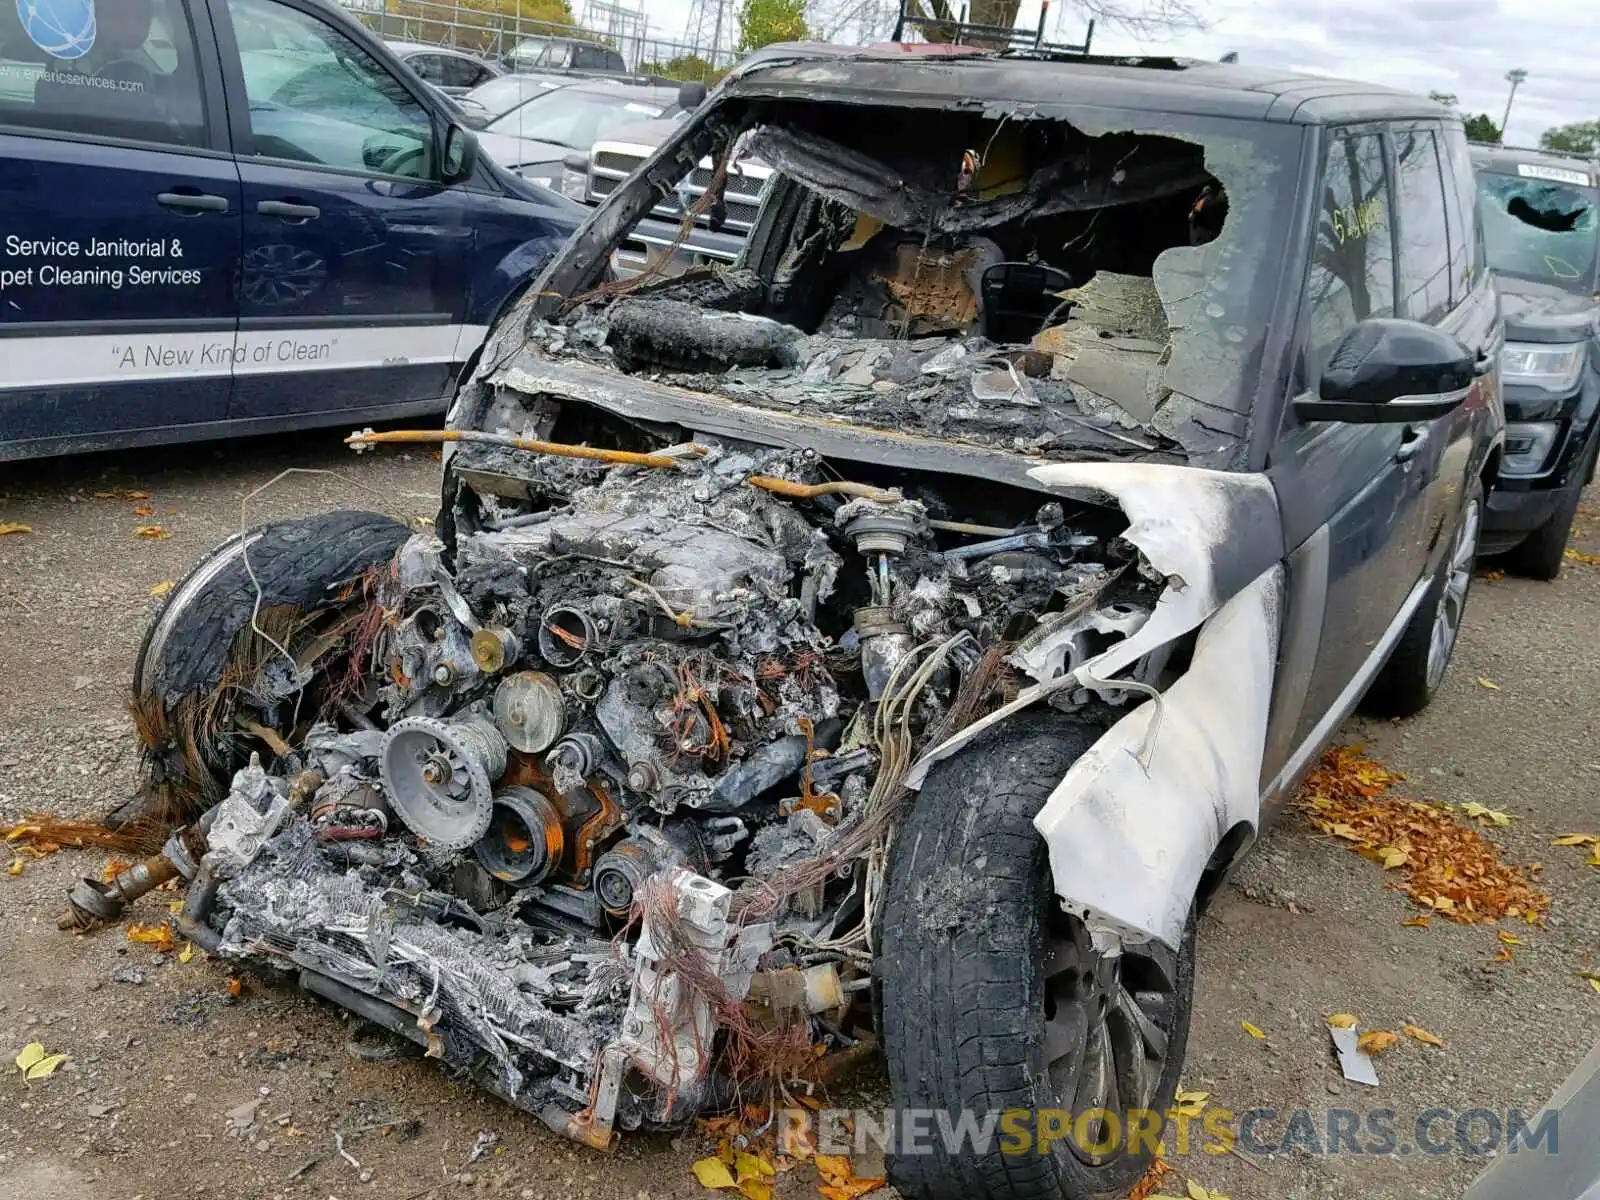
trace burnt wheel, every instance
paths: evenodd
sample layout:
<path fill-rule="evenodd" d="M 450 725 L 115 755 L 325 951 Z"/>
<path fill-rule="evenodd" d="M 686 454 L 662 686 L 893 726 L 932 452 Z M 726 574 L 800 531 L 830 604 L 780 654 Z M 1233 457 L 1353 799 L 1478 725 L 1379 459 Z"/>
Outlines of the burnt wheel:
<path fill-rule="evenodd" d="M 1186 1045 L 1192 994 L 1193 921 L 1180 948 L 1129 947 L 1117 956 L 1100 952 L 1081 922 L 1062 913 L 1053 893 L 1044 846 L 1031 821 L 1066 770 L 1101 734 L 1100 725 L 1040 712 L 999 728 L 931 772 L 894 842 L 880 942 L 884 1037 L 894 1108 L 947 1113 L 950 1129 L 968 1112 L 981 1125 L 987 1115 L 1023 1110 L 1033 1136 L 1045 1110 L 1084 1136 L 1056 1139 L 1045 1152 L 1006 1153 L 998 1137 L 987 1148 L 945 1146 L 936 1122 L 925 1153 L 890 1155 L 890 1178 L 905 1196 L 921 1200 L 1030 1200 L 1045 1197 L 1084 1198 L 1122 1196 L 1148 1168 L 1152 1138 L 1131 1146 L 1126 1134 L 1131 1109 L 1163 1113 L 1173 1100 Z"/>
<path fill-rule="evenodd" d="M 265 524 L 232 536 L 210 553 L 171 591 L 146 630 L 136 658 L 130 705 L 144 749 L 141 793 L 105 818 L 115 828 L 139 818 L 170 825 L 190 818 L 224 795 L 229 780 L 256 749 L 269 759 L 274 746 L 251 728 L 286 732 L 306 716 L 299 698 L 321 684 L 322 669 L 352 631 L 350 623 L 364 599 L 360 581 L 370 569 L 386 566 L 408 534 L 406 525 L 380 513 L 340 511 L 297 520 Z M 281 642 L 302 648 L 305 660 L 295 670 L 255 632 L 252 622 Z"/>

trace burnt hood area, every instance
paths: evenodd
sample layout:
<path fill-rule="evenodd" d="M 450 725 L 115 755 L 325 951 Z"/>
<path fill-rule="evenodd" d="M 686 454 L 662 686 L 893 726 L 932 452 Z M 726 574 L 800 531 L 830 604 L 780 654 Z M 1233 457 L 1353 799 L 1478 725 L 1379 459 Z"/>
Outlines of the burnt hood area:
<path fill-rule="evenodd" d="M 707 143 L 714 180 L 739 156 L 761 159 L 779 171 L 745 258 L 737 268 L 707 267 L 670 278 L 666 270 L 588 287 L 564 301 L 536 303 L 523 353 L 535 359 L 564 359 L 785 414 L 996 448 L 1046 460 L 1137 459 L 1223 468 L 1237 465 L 1247 421 L 1236 386 L 1252 359 L 1244 327 L 1212 287 L 1221 265 L 1248 276 L 1241 220 L 1229 219 L 1234 183 L 1249 183 L 1247 154 L 1175 132 L 1088 131 L 1066 120 L 996 114 L 971 108 L 902 110 L 821 102 L 751 102 L 737 121 L 706 120 L 722 138 L 685 136 L 680 158 L 692 163 Z M 672 184 L 660 160 L 634 183 L 663 194 Z M 696 216 L 715 225 L 719 190 L 713 185 Z M 602 219 L 585 232 L 592 238 L 608 227 Z"/>

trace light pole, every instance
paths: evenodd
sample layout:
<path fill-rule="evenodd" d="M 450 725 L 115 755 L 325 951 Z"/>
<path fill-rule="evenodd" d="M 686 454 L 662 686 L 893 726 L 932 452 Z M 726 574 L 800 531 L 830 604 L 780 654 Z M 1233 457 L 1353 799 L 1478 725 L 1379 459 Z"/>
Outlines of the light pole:
<path fill-rule="evenodd" d="M 1505 78 L 1510 84 L 1510 88 L 1502 122 L 1500 128 L 1500 139 L 1501 145 L 1505 143 L 1507 128 L 1516 91 L 1520 84 L 1526 80 L 1528 73 L 1525 69 L 1517 68 L 1507 72 Z"/>

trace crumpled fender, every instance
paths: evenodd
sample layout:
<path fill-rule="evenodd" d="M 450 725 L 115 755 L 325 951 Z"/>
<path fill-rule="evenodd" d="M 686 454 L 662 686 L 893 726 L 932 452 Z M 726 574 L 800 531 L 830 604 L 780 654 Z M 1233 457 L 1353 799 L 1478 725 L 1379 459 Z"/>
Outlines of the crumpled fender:
<path fill-rule="evenodd" d="M 1110 498 L 1130 520 L 1123 535 L 1168 582 L 1149 621 L 1068 676 L 1026 687 L 1015 700 L 927 752 L 908 773 L 907 785 L 918 788 L 932 764 L 955 753 L 984 731 L 1065 686 L 1113 678 L 1151 651 L 1200 628 L 1190 669 L 1156 701 L 1139 705 L 1105 734 L 1063 778 L 1034 822 L 1047 844 L 1056 891 L 1067 909 L 1086 917 L 1090 925 L 1135 941 L 1158 940 L 1176 948 L 1202 872 L 1229 828 L 1259 820 L 1260 776 L 1276 663 L 1283 585 L 1282 526 L 1275 491 L 1266 476 L 1157 464 L 1049 464 L 1029 472 L 1038 483 L 1069 496 Z"/>
<path fill-rule="evenodd" d="M 1141 704 L 1115 725 L 1070 768 L 1034 821 L 1046 842 L 1055 888 L 1067 910 L 1083 917 L 1091 929 L 1106 928 L 1128 941 L 1156 940 L 1177 948 L 1201 876 L 1223 838 L 1240 822 L 1254 829 L 1259 821 L 1260 778 L 1276 664 L 1284 569 L 1276 564 L 1232 599 L 1200 630 L 1190 669 L 1156 701 Z"/>

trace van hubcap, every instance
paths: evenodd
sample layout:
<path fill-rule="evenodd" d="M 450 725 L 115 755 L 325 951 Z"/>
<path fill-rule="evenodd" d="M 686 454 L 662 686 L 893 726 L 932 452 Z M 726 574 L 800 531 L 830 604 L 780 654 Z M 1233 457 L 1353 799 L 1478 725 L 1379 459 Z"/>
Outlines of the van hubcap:
<path fill-rule="evenodd" d="M 1476 555 L 1481 517 L 1479 501 L 1473 500 L 1469 504 L 1455 535 L 1446 569 L 1445 585 L 1439 599 L 1431 636 L 1428 659 L 1427 680 L 1429 691 L 1436 689 L 1442 680 L 1460 630 Z"/>

